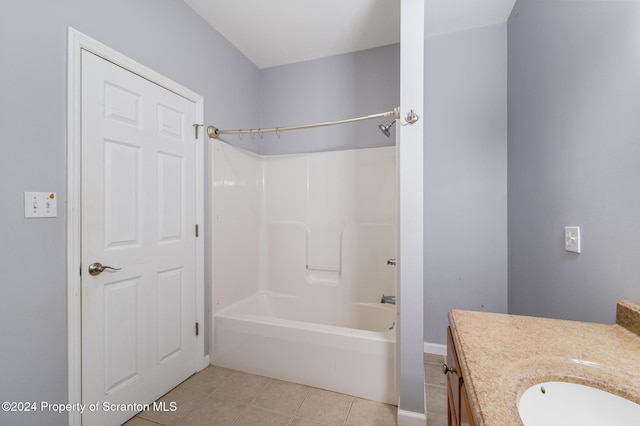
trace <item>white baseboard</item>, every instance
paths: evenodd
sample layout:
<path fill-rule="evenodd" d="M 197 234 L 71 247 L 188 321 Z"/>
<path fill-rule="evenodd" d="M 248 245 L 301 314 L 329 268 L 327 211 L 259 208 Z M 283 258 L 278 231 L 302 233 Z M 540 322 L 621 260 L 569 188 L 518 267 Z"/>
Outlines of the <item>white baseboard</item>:
<path fill-rule="evenodd" d="M 425 426 L 427 418 L 425 413 L 419 413 L 402 410 L 398 408 L 397 415 L 397 422 L 398 426 Z"/>
<path fill-rule="evenodd" d="M 443 355 L 443 356 L 447 354 L 447 346 L 445 345 L 432 343 L 424 342 L 424 352 L 427 353 L 439 355 Z"/>
<path fill-rule="evenodd" d="M 424 393 L 424 413 L 415 412 L 404 410 L 399 408 L 401 405 L 401 398 L 398 396 L 397 423 L 398 426 L 422 426 L 426 425 L 427 418 L 426 411 L 426 393 Z"/>

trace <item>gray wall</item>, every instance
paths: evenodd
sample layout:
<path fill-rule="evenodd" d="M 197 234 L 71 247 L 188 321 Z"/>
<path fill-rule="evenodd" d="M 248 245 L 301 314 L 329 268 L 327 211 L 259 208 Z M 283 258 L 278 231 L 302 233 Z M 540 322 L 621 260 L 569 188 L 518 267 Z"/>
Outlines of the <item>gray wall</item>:
<path fill-rule="evenodd" d="M 609 323 L 615 322 L 615 302 L 622 298 L 640 299 L 640 139 L 640 3 L 623 1 L 525 1 L 519 0 L 508 22 L 508 65 L 509 145 L 508 150 L 509 218 L 509 311 L 513 313 Z M 563 230 L 565 225 L 579 225 L 582 233 L 582 254 L 564 252 Z"/>
<path fill-rule="evenodd" d="M 0 2 L 0 94 L 0 126 L 2 133 L 0 164 L 0 297 L 0 400 L 66 402 L 67 390 L 65 238 L 66 108 L 66 30 L 69 25 L 172 79 L 205 97 L 205 123 L 224 128 L 266 127 L 354 117 L 392 109 L 399 100 L 399 47 L 395 45 L 325 59 L 259 70 L 180 0 L 115 0 L 108 2 L 93 0 L 32 1 L 6 0 Z M 500 25 L 427 40 L 425 83 L 425 259 L 425 341 L 443 343 L 447 309 L 457 307 L 501 311 L 505 309 L 505 284 L 504 135 L 505 27 Z M 392 121 L 385 119 L 335 127 L 324 133 L 293 132 L 265 136 L 264 142 L 229 135 L 224 140 L 249 150 L 269 154 L 301 151 L 297 140 L 310 139 L 305 150 L 324 150 L 393 145 L 394 135 L 387 140 L 376 128 L 378 123 Z M 22 208 L 22 191 L 57 191 L 60 210 L 56 219 L 24 220 Z M 0 424 L 66 424 L 66 416 L 13 416 L 0 411 Z"/>
<path fill-rule="evenodd" d="M 376 48 L 309 61 L 261 69 L 261 127 L 268 128 L 354 118 L 392 110 L 399 103 L 400 89 L 400 54 L 399 43 Z M 374 120 L 306 130 L 299 130 L 281 133 L 280 139 L 275 133 L 265 134 L 263 140 L 256 136 L 255 141 L 261 154 L 280 154 L 298 152 L 313 152 L 395 145 L 395 133 L 388 138 L 379 131 L 378 124 L 389 124 L 394 118 L 382 118 Z M 234 134 L 226 139 L 238 139 Z"/>
<path fill-rule="evenodd" d="M 425 46 L 425 228 L 424 338 L 426 342 L 444 344 L 448 309 L 457 308 L 507 312 L 506 100 L 507 44 L 506 23 L 427 39 Z M 375 49 L 261 70 L 261 127 L 269 127 L 347 118 L 390 110 L 398 103 L 399 85 L 399 45 L 391 45 Z M 392 121 L 381 119 L 327 128 L 282 133 L 279 140 L 275 134 L 267 134 L 261 139 L 256 134 L 254 141 L 263 155 L 393 145 L 396 137 L 386 138 L 377 130 L 377 124 Z M 227 135 L 226 140 L 238 140 L 237 136 Z"/>
<path fill-rule="evenodd" d="M 446 344 L 447 311 L 452 308 L 506 312 L 507 308 L 507 88 L 507 28 L 506 23 L 426 39 L 425 57 L 424 240 L 424 338 L 427 343 Z"/>
<path fill-rule="evenodd" d="M 0 147 L 0 292 L 0 401 L 34 401 L 65 402 L 67 398 L 67 358 L 65 222 L 66 158 L 66 42 L 67 26 L 71 26 L 172 79 L 205 97 L 205 122 L 241 127 L 255 125 L 259 120 L 259 70 L 180 0 L 81 0 L 40 1 L 2 0 L 0 4 L 0 128 L 2 132 Z M 23 191 L 53 191 L 58 193 L 58 217 L 53 219 L 23 219 Z M 0 425 L 67 424 L 67 416 L 37 413 L 14 415 L 0 411 Z M 247 149 L 254 148 L 248 143 L 243 143 Z"/>

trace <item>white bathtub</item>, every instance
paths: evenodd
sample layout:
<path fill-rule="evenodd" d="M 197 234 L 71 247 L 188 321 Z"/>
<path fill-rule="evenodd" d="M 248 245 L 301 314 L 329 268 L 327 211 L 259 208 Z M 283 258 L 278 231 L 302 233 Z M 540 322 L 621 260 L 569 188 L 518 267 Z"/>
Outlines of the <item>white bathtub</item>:
<path fill-rule="evenodd" d="M 251 373 L 294 382 L 391 404 L 397 404 L 397 386 L 395 362 L 395 307 L 391 305 L 358 303 L 328 304 L 275 293 L 258 293 L 229 307 L 215 315 L 214 326 L 212 364 Z"/>

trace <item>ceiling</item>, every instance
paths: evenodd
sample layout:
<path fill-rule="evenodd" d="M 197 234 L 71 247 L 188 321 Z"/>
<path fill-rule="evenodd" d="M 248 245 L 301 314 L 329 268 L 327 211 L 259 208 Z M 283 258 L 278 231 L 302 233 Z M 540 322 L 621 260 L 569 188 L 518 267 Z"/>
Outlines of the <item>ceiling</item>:
<path fill-rule="evenodd" d="M 270 67 L 397 43 L 400 38 L 400 0 L 191 0 L 183 0 L 255 64 L 260 68 Z M 426 37 L 506 22 L 516 0 L 425 0 L 425 33 Z"/>

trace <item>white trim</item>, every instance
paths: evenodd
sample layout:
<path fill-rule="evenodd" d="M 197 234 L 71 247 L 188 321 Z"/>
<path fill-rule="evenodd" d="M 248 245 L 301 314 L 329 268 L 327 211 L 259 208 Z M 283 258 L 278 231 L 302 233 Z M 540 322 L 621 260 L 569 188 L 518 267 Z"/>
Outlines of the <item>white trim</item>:
<path fill-rule="evenodd" d="M 81 123 L 81 51 L 86 50 L 163 87 L 195 103 L 197 124 L 203 122 L 204 101 L 203 97 L 99 42 L 69 27 L 67 45 L 67 201 L 66 209 L 67 223 L 67 323 L 68 347 L 68 402 L 72 404 L 81 402 L 81 303 L 80 294 L 81 282 L 79 273 L 81 256 L 81 193 L 80 189 L 81 139 L 80 127 Z M 204 325 L 204 231 L 202 237 L 197 239 L 196 252 L 196 320 Z M 200 132 L 203 142 L 197 141 L 196 153 L 197 157 L 197 197 L 196 216 L 197 222 L 204 228 L 204 132 Z M 202 368 L 209 364 L 209 358 L 204 353 L 204 333 L 197 337 L 196 365 Z M 69 413 L 69 425 L 76 426 L 82 424 L 81 413 L 72 409 Z"/>
<path fill-rule="evenodd" d="M 424 216 L 423 190 L 424 174 L 423 154 L 424 150 L 424 14 L 425 7 L 424 0 L 401 0 L 400 92 L 401 118 L 396 128 L 398 176 L 399 190 L 398 194 L 399 210 L 398 225 L 399 245 L 398 249 L 399 297 L 399 319 L 398 324 L 399 342 L 400 394 L 404 402 L 398 408 L 414 410 L 424 408 L 424 362 L 420 347 L 424 340 L 423 310 L 424 290 L 424 243 L 423 238 Z M 418 114 L 421 118 L 411 124 L 404 118 L 410 113 Z"/>
<path fill-rule="evenodd" d="M 203 369 L 211 365 L 210 360 L 210 355 L 207 355 L 203 357 L 202 362 L 200 368 Z"/>
<path fill-rule="evenodd" d="M 209 185 L 210 196 L 209 201 L 209 213 L 208 218 L 210 226 L 206 230 L 206 236 L 211 243 L 210 246 L 210 251 L 212 251 L 214 238 L 213 232 L 214 216 L 215 212 L 213 208 L 213 192 L 212 188 L 214 175 L 214 148 L 215 142 L 209 145 L 208 161 L 210 165 L 207 177 L 207 181 Z M 214 334 L 215 320 L 214 309 L 215 305 L 214 300 L 214 270 L 215 266 L 212 260 L 209 265 L 209 308 L 210 306 L 209 313 L 210 317 L 209 324 L 209 339 L 208 356 L 212 359 L 214 352 Z M 206 134 L 204 130 L 202 134 Z"/>
<path fill-rule="evenodd" d="M 397 414 L 397 422 L 398 426 L 425 426 L 427 419 L 427 415 L 424 413 L 419 413 L 398 409 Z"/>
<path fill-rule="evenodd" d="M 432 343 L 424 342 L 424 353 L 434 354 L 439 355 L 443 355 L 443 356 L 447 354 L 447 346 L 445 345 Z"/>

